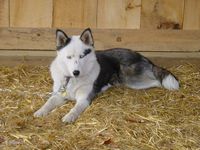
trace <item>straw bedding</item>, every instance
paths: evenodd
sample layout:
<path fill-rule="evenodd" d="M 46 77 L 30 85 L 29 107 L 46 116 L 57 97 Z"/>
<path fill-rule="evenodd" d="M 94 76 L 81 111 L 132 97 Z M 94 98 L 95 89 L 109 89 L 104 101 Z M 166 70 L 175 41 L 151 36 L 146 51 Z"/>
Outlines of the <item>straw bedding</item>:
<path fill-rule="evenodd" d="M 87 150 L 100 149 L 98 150 L 114 149 L 118 150 L 145 149 L 149 150 L 154 149 L 198 149 L 200 146 L 200 74 L 198 66 L 190 64 L 185 64 L 168 69 L 172 71 L 179 77 L 181 84 L 181 89 L 178 91 L 168 91 L 164 89 L 157 88 L 146 90 L 133 90 L 122 87 L 112 88 L 97 97 L 90 107 L 86 110 L 76 122 L 72 124 L 65 124 L 61 122 L 61 118 L 73 107 L 74 103 L 70 102 L 60 108 L 58 108 L 47 116 L 42 118 L 34 118 L 33 113 L 47 100 L 52 87 L 52 83 L 47 66 L 37 66 L 33 67 L 24 65 L 13 67 L 0 67 L 0 149 L 70 149 Z"/>

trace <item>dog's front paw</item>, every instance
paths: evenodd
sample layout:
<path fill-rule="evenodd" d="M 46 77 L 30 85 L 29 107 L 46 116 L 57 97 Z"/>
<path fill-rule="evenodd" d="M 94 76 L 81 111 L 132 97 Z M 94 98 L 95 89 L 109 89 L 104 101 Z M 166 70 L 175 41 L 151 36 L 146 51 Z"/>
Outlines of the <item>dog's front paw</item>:
<path fill-rule="evenodd" d="M 62 122 L 67 123 L 72 123 L 78 118 L 77 115 L 76 115 L 73 113 L 69 113 L 67 114 L 62 118 Z"/>
<path fill-rule="evenodd" d="M 43 109 L 40 109 L 38 110 L 34 113 L 34 117 L 42 117 L 47 115 L 49 113 Z"/>

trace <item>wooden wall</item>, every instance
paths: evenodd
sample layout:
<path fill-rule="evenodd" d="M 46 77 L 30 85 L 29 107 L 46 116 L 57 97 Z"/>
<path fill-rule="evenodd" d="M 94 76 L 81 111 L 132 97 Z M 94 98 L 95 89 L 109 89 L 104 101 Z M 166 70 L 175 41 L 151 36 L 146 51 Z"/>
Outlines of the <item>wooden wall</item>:
<path fill-rule="evenodd" d="M 96 49 L 100 50 L 110 48 L 119 47 L 128 48 L 142 52 L 145 56 L 160 57 L 168 57 L 175 58 L 179 57 L 186 58 L 200 58 L 200 0 L 0 0 L 0 61 L 7 56 L 12 57 L 11 61 L 18 56 L 23 58 L 33 56 L 51 57 L 55 55 L 55 28 L 63 28 L 69 35 L 80 34 L 85 27 L 91 27 L 94 35 Z"/>
<path fill-rule="evenodd" d="M 110 29 L 112 28 L 119 29 L 200 29 L 200 0 L 0 0 L 0 27 L 39 27 L 37 28 L 46 27 L 51 27 L 55 28 L 59 27 L 64 28 L 84 28 L 86 27 Z"/>

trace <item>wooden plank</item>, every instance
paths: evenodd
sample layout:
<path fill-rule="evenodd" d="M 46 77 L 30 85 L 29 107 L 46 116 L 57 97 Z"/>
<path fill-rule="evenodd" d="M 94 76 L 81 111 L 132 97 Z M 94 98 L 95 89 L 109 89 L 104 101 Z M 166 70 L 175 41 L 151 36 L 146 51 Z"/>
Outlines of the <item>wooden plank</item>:
<path fill-rule="evenodd" d="M 26 51 L 22 50 L 2 50 L 0 54 L 0 57 L 8 57 L 6 56 L 13 57 L 55 57 L 56 55 L 56 51 L 51 51 L 53 50 L 46 51 L 42 50 L 40 51 L 30 50 Z M 195 58 L 199 58 L 200 60 L 200 52 L 158 52 L 153 52 L 149 51 L 151 52 L 139 52 L 143 55 L 147 57 L 151 57 L 168 58 L 189 58 L 187 59 Z"/>
<path fill-rule="evenodd" d="M 1 50 L 0 57 L 8 56 L 13 57 L 25 57 L 29 56 L 36 57 L 55 57 L 56 55 L 56 49 L 55 51 L 51 50 L 47 51 L 48 50 L 42 50 L 38 51 L 34 50 L 25 50 L 27 51 L 21 50 L 16 50 L 18 51 L 14 50 Z"/>
<path fill-rule="evenodd" d="M 183 25 L 183 29 L 198 29 L 196 30 L 200 29 L 200 0 L 186 0 L 185 3 L 184 21 Z"/>
<path fill-rule="evenodd" d="M 96 18 L 97 4 L 97 0 L 54 0 L 54 6 L 53 23 L 53 27 L 57 27 L 74 28 L 85 28 L 90 27 L 95 28 L 96 26 Z"/>
<path fill-rule="evenodd" d="M 0 28 L 0 49 L 26 49 L 24 50 L 33 49 L 54 49 L 55 47 L 55 30 L 50 29 L 46 29 L 20 28 Z"/>
<path fill-rule="evenodd" d="M 142 0 L 142 4 L 141 23 L 141 28 L 144 29 L 182 29 L 183 20 L 184 6 L 184 0 Z"/>
<path fill-rule="evenodd" d="M 51 55 L 50 57 L 46 56 L 0 56 L 0 66 L 14 66 L 23 64 L 33 66 L 49 66 L 54 58 L 54 56 L 52 57 Z M 198 58 L 192 58 L 194 57 L 188 58 L 180 58 L 160 57 L 153 57 L 149 56 L 148 58 L 153 62 L 156 64 L 159 64 L 159 66 L 166 67 L 174 67 L 187 64 L 194 64 L 199 67 L 200 70 L 199 61 L 200 59 Z M 154 53 L 156 53 L 155 51 Z M 146 54 L 145 56 L 147 56 Z"/>
<path fill-rule="evenodd" d="M 9 27 L 9 9 L 8 5 L 9 3 L 8 2 L 10 1 L 6 0 L 0 0 L 0 27 Z"/>
<path fill-rule="evenodd" d="M 160 30 L 95 30 L 94 33 L 95 41 L 97 49 L 103 49 L 117 47 L 129 48 L 138 51 L 199 51 L 200 49 L 200 31 L 187 31 L 167 30 L 168 31 Z"/>
<path fill-rule="evenodd" d="M 192 52 L 196 52 L 200 51 L 200 31 L 184 30 L 145 30 L 115 29 L 93 29 L 93 36 L 95 41 L 95 45 L 96 49 L 105 49 L 117 47 L 129 48 L 138 51 L 177 51 Z M 0 28 L 0 49 L 17 49 L 15 50 L 21 49 L 28 50 L 26 49 L 45 50 L 55 50 L 55 29 L 46 29 L 42 28 L 38 29 L 20 28 Z M 64 31 L 69 35 L 74 35 L 81 34 L 82 30 L 80 29 L 65 29 Z"/>
<path fill-rule="evenodd" d="M 25 64 L 23 65 L 38 66 L 49 66 L 51 63 L 53 59 L 53 57 L 45 57 L 37 56 L 39 57 L 31 56 L 26 56 L 28 57 L 22 56 L 0 56 L 0 66 L 9 66 L 14 67 L 12 66 L 16 67 L 14 66 L 19 65 Z"/>
<path fill-rule="evenodd" d="M 53 4 L 53 0 L 11 0 L 10 3 L 10 26 L 13 27 L 52 27 L 52 22 Z"/>
<path fill-rule="evenodd" d="M 1 51 L 0 56 L 0 63 L 3 58 L 5 63 L 5 59 L 6 58 L 12 58 L 12 60 L 21 61 L 19 62 L 25 61 L 31 59 L 33 60 L 31 61 L 37 61 L 38 57 L 39 58 L 45 62 L 49 62 L 46 64 L 50 64 L 50 60 L 51 60 L 51 62 L 56 55 L 56 51 L 33 51 L 35 50 L 30 51 L 18 50 L 19 51 L 7 50 L 3 50 L 5 51 Z M 196 60 L 194 61 L 200 63 L 200 52 L 189 52 L 191 53 L 183 52 L 139 52 L 146 57 L 150 58 L 150 59 L 154 58 L 165 59 L 181 59 Z M 8 62 L 6 63 L 7 65 L 8 63 Z M 6 59 L 7 60 L 9 59 Z M 170 62 L 169 63 L 170 65 Z"/>
<path fill-rule="evenodd" d="M 140 27 L 140 23 L 141 5 L 141 0 L 99 0 L 98 3 L 98 10 L 97 27 L 100 28 L 118 28 L 139 29 Z"/>

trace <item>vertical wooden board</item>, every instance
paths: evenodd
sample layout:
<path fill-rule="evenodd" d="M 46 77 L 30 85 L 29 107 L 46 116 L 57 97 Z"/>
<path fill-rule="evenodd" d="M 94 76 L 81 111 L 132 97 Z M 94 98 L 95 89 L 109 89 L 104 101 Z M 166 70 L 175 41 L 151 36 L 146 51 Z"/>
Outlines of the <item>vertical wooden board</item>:
<path fill-rule="evenodd" d="M 184 0 L 142 0 L 142 4 L 141 21 L 141 28 L 144 29 L 182 29 L 183 20 L 184 8 Z"/>
<path fill-rule="evenodd" d="M 10 26 L 13 27 L 51 27 L 52 25 L 52 21 L 53 5 L 53 1 L 51 0 L 10 0 Z"/>
<path fill-rule="evenodd" d="M 141 0 L 99 0 L 98 3 L 98 8 L 97 27 L 100 28 L 121 28 L 136 29 L 140 28 L 140 23 L 141 5 Z"/>
<path fill-rule="evenodd" d="M 9 27 L 9 9 L 8 4 L 9 6 L 9 0 L 0 0 L 0 27 Z"/>
<path fill-rule="evenodd" d="M 96 28 L 96 20 L 97 4 L 97 0 L 54 0 L 54 6 L 53 23 L 53 27 L 57 27 L 74 28 L 84 28 L 89 27 Z"/>
<path fill-rule="evenodd" d="M 183 25 L 183 29 L 200 29 L 200 0 L 186 0 L 185 3 L 184 21 Z"/>

